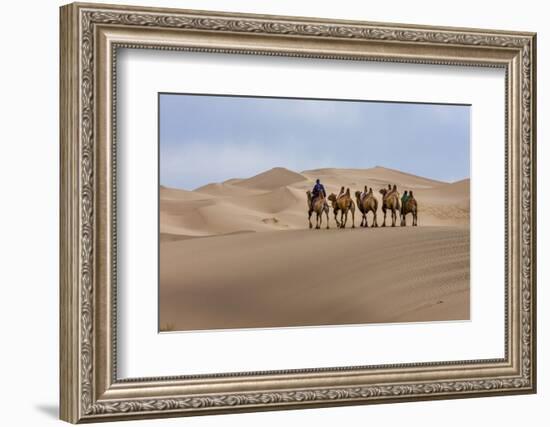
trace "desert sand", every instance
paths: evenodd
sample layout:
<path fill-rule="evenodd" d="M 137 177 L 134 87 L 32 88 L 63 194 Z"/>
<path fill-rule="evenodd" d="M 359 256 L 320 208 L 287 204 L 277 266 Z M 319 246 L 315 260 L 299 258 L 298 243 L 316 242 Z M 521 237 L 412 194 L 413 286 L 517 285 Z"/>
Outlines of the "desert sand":
<path fill-rule="evenodd" d="M 469 178 L 450 184 L 381 167 L 368 169 L 321 169 L 297 172 L 282 168 L 275 168 L 250 178 L 234 178 L 221 183 L 213 183 L 191 191 L 160 187 L 160 329 L 164 331 L 183 330 L 269 327 L 453 320 L 469 320 Z M 330 230 L 308 229 L 306 191 L 312 188 L 315 178 L 320 178 L 328 193 L 338 193 L 340 186 L 350 187 L 353 193 L 366 185 L 373 188 L 379 201 L 378 224 L 382 225 L 381 196 L 377 191 L 390 183 L 398 186 L 399 192 L 412 189 L 419 206 L 418 227 L 410 227 L 411 217 L 407 217 L 409 227 L 359 228 L 360 214 L 356 210 L 355 229 L 338 229 L 330 212 Z M 388 214 L 387 225 L 392 223 Z"/>

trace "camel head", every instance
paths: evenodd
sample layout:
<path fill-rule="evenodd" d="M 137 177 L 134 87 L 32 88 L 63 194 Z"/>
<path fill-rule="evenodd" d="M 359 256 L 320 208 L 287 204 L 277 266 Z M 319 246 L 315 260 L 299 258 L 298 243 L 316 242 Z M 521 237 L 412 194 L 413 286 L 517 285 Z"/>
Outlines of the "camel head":
<path fill-rule="evenodd" d="M 361 193 L 360 191 L 356 191 L 355 194 L 356 198 L 359 199 L 360 199 Z"/>
<path fill-rule="evenodd" d="M 306 192 L 308 200 L 311 200 L 311 192 L 312 191 L 308 190 Z"/>
<path fill-rule="evenodd" d="M 379 190 L 379 193 L 383 195 L 384 197 L 387 193 L 389 191 L 385 188 L 383 188 Z"/>
<path fill-rule="evenodd" d="M 328 200 L 332 201 L 330 202 L 335 202 L 337 199 L 336 195 L 333 193 L 332 193 L 328 196 Z"/>

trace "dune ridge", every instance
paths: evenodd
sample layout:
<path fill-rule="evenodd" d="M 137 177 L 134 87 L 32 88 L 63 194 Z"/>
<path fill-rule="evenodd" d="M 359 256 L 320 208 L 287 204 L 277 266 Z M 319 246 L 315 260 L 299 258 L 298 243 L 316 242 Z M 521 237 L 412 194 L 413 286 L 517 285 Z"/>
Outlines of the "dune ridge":
<path fill-rule="evenodd" d="M 277 167 L 256 175 L 250 178 L 241 180 L 234 185 L 243 187 L 267 190 L 272 190 L 284 186 L 295 184 L 295 183 L 307 180 L 307 177 L 282 167 Z"/>

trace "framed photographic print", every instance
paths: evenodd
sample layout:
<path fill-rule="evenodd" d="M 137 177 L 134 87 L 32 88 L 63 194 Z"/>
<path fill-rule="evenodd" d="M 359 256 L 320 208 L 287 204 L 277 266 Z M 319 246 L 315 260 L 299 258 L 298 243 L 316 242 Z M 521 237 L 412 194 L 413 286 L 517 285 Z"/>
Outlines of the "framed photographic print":
<path fill-rule="evenodd" d="M 535 127 L 536 38 L 534 33 L 437 27 L 90 4 L 73 4 L 61 7 L 61 220 L 60 347 L 61 418 L 72 423 L 281 409 L 530 393 L 536 392 L 536 163 Z"/>

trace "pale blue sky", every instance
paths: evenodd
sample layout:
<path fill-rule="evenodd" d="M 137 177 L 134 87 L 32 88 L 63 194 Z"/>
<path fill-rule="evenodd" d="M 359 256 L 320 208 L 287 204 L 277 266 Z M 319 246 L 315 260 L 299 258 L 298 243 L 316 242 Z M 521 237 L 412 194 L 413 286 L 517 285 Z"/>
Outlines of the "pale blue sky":
<path fill-rule="evenodd" d="M 174 94 L 161 94 L 159 102 L 160 136 L 160 183 L 166 186 L 191 190 L 212 182 L 220 182 L 232 178 L 246 178 L 274 167 L 284 167 L 299 172 L 303 170 L 332 167 L 345 168 L 367 168 L 379 165 L 434 179 L 450 182 L 469 177 L 470 171 L 470 106 L 458 105 L 396 103 L 360 101 L 317 100 Z"/>

